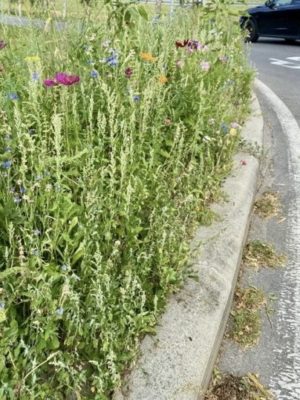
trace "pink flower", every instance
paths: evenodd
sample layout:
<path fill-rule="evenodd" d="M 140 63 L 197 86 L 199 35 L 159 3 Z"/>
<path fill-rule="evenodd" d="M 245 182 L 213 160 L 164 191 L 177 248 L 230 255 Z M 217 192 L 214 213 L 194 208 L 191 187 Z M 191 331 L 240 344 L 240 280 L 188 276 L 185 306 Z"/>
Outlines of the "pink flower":
<path fill-rule="evenodd" d="M 247 164 L 248 163 L 244 160 L 241 160 L 240 163 L 242 166 L 246 166 Z"/>
<path fill-rule="evenodd" d="M 210 67 L 210 63 L 207 61 L 202 61 L 200 64 L 200 68 L 204 71 L 206 72 L 209 71 Z"/>
<path fill-rule="evenodd" d="M 58 83 L 55 79 L 49 78 L 50 79 L 45 79 L 43 82 L 46 87 L 54 87 L 52 86 L 58 85 Z"/>
<path fill-rule="evenodd" d="M 80 77 L 75 75 L 69 75 L 65 73 L 61 72 L 59 73 L 57 73 L 54 78 L 48 78 L 43 81 L 45 82 L 43 82 L 46 87 L 52 87 L 57 85 L 60 84 L 67 86 L 69 86 L 79 82 L 80 81 Z"/>
<path fill-rule="evenodd" d="M 241 125 L 236 122 L 232 122 L 230 125 L 230 127 L 236 129 L 240 129 L 241 127 Z"/>
<path fill-rule="evenodd" d="M 72 85 L 79 82 L 80 81 L 80 77 L 75 75 L 69 75 L 65 73 L 61 72 L 60 72 L 56 74 L 55 79 L 57 82 L 63 85 L 68 86 Z"/>

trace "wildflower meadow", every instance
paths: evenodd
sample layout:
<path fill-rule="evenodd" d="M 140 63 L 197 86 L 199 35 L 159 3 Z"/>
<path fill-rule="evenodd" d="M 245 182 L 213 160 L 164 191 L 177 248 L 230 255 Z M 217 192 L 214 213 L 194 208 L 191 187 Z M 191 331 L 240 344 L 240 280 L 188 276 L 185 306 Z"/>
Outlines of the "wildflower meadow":
<path fill-rule="evenodd" d="M 70 22 L 64 30 L 55 30 L 50 22 L 43 28 L 0 26 L 0 383 L 0 399 L 13 400 L 111 399 L 112 391 L 122 383 L 122 375 L 138 354 L 139 342 L 143 335 L 155 332 L 155 324 L 166 303 L 168 295 L 182 284 L 188 273 L 189 240 L 195 225 L 211 221 L 209 206 L 220 192 L 222 182 L 231 169 L 232 157 L 239 142 L 239 131 L 248 110 L 252 73 L 247 66 L 243 40 L 238 24 L 232 17 L 226 0 L 218 0 L 204 7 L 178 9 L 173 17 L 151 18 L 142 6 L 124 2 L 105 2 L 106 14 L 102 21 L 83 20 L 80 30 Z"/>

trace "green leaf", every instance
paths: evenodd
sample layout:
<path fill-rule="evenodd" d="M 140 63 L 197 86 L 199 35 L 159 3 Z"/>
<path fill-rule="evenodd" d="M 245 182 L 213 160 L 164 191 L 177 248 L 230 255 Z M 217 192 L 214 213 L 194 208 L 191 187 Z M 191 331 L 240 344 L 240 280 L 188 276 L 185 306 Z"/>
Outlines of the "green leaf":
<path fill-rule="evenodd" d="M 138 9 L 138 11 L 141 17 L 146 20 L 148 21 L 148 14 L 146 10 L 143 6 L 139 6 Z"/>

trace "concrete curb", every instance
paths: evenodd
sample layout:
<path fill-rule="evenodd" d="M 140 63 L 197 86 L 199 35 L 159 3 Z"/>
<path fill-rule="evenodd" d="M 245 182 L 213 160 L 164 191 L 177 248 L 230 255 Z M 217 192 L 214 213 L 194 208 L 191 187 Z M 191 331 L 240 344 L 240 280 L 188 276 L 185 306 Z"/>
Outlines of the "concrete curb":
<path fill-rule="evenodd" d="M 224 190 L 228 197 L 226 203 L 214 205 L 213 209 L 221 218 L 210 227 L 201 227 L 196 234 L 192 244 L 193 249 L 199 249 L 194 259 L 194 269 L 200 281 L 189 279 L 183 289 L 171 298 L 165 312 L 162 316 L 155 336 L 146 336 L 141 345 L 141 356 L 132 371 L 126 378 L 124 387 L 114 394 L 114 400 L 201 400 L 208 385 L 230 311 L 244 244 L 247 236 L 249 219 L 256 190 L 260 162 L 253 156 L 245 153 L 235 155 L 233 172 L 224 185 Z M 252 114 L 243 129 L 242 135 L 245 140 L 262 146 L 263 138 L 263 120 L 256 96 L 252 102 Z"/>

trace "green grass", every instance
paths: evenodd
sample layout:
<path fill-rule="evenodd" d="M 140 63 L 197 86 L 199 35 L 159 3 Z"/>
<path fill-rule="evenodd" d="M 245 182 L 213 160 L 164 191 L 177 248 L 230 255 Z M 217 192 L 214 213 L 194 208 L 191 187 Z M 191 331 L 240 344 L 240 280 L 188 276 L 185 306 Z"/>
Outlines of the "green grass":
<path fill-rule="evenodd" d="M 217 11 L 209 8 L 195 12 L 181 11 L 173 21 L 165 19 L 155 26 L 145 21 L 133 7 L 126 13 L 110 9 L 104 15 L 116 11 L 112 20 L 91 24 L 87 19 L 84 31 L 57 32 L 49 25 L 47 29 L 0 27 L 0 39 L 7 42 L 7 46 L 0 50 L 0 62 L 4 71 L 0 76 L 0 105 L 1 115 L 0 138 L 0 324 L 0 399 L 64 399 L 71 394 L 84 399 L 108 400 L 114 388 L 120 385 L 122 374 L 138 353 L 139 339 L 148 332 L 153 332 L 158 317 L 163 310 L 169 294 L 183 282 L 187 266 L 190 228 L 198 221 L 210 219 L 209 206 L 219 192 L 221 184 L 231 169 L 232 158 L 239 141 L 238 135 L 230 135 L 230 124 L 242 121 L 248 109 L 252 72 L 248 69 L 238 24 L 229 22 L 229 11 L 224 3 L 216 3 Z M 57 85 L 45 89 L 43 80 L 63 71 L 80 77 L 80 83 L 69 86 Z M 203 49 L 191 52 L 184 48 L 176 49 L 175 42 L 188 38 L 200 41 Z M 111 56 L 117 65 L 110 65 Z"/>
<path fill-rule="evenodd" d="M 252 346 L 256 344 L 261 334 L 261 319 L 259 310 L 265 302 L 265 297 L 262 291 L 253 287 L 243 289 L 238 289 L 235 294 L 234 310 L 231 313 L 232 319 L 232 323 L 229 336 L 231 338 L 244 347 Z"/>

